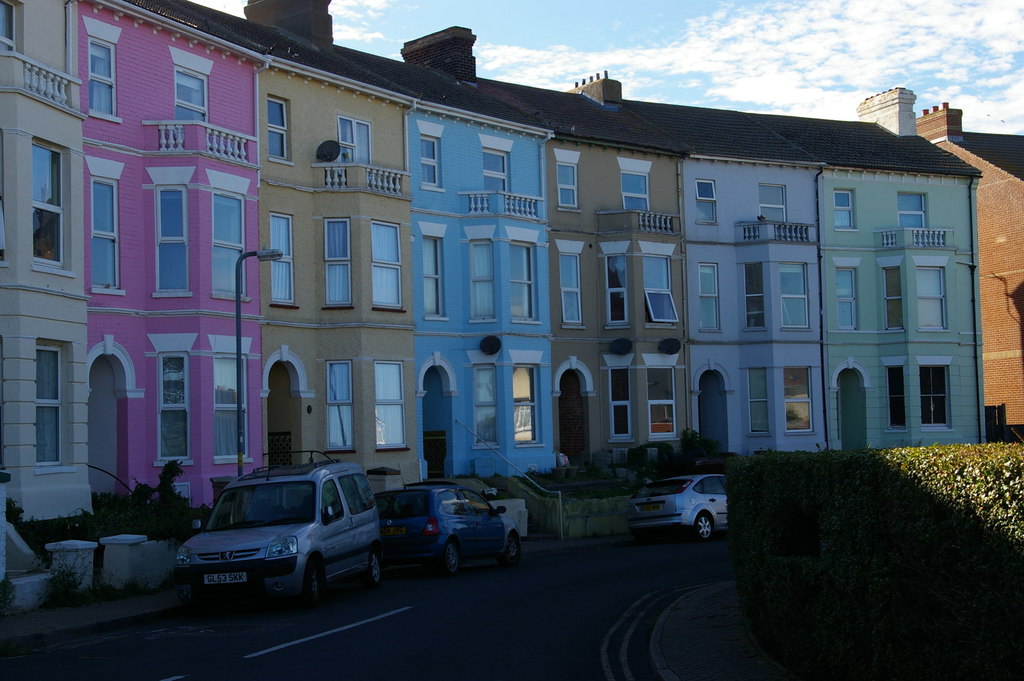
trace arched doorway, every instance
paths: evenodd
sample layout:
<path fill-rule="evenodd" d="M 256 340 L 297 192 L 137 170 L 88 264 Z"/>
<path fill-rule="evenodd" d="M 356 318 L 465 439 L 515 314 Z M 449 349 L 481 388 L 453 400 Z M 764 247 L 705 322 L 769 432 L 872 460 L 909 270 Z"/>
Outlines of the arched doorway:
<path fill-rule="evenodd" d="M 292 375 L 285 362 L 279 361 L 272 364 L 266 378 L 269 391 L 266 401 L 267 417 L 267 434 L 266 465 L 287 465 L 301 462 L 305 456 L 300 452 L 306 448 L 303 440 L 302 417 L 302 400 L 300 396 L 300 386 L 294 385 Z"/>
<path fill-rule="evenodd" d="M 119 405 L 118 393 L 123 394 L 125 386 L 117 387 L 117 372 L 112 364 L 110 355 L 100 355 L 91 363 L 89 376 L 88 423 L 88 440 L 89 482 L 91 491 L 95 493 L 128 492 L 124 487 L 118 489 Z"/>
<path fill-rule="evenodd" d="M 451 398 L 445 391 L 444 378 L 436 364 L 425 371 L 422 378 L 423 395 L 421 399 L 423 424 L 422 429 L 423 444 L 422 449 L 427 478 L 442 478 L 452 475 L 452 465 L 447 446 L 451 439 L 452 416 L 451 411 Z"/>
<path fill-rule="evenodd" d="M 709 370 L 702 374 L 699 381 L 698 408 L 699 432 L 704 437 L 718 442 L 720 451 L 729 451 L 728 434 L 728 412 L 724 380 L 721 374 L 715 370 Z"/>
<path fill-rule="evenodd" d="M 866 434 L 866 414 L 865 393 L 861 374 L 853 369 L 845 369 L 838 375 L 839 426 L 840 448 L 846 450 L 863 448 L 867 445 Z"/>
<path fill-rule="evenodd" d="M 563 373 L 559 382 L 558 414 L 560 451 L 573 460 L 579 460 L 587 451 L 587 435 L 586 408 L 580 375 L 577 371 L 571 370 Z"/>

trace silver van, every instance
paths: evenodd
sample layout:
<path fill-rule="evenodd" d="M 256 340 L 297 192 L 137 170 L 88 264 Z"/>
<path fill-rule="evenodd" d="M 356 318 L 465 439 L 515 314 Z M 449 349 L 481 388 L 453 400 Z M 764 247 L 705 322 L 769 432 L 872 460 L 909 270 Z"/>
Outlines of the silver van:
<path fill-rule="evenodd" d="M 183 544 L 177 552 L 174 578 L 180 600 L 189 604 L 218 597 L 242 597 L 250 594 L 277 597 L 298 596 L 310 607 L 319 603 L 329 582 L 359 576 L 368 588 L 381 584 L 381 551 L 378 515 L 373 493 L 362 469 L 356 464 L 329 461 L 298 465 L 261 468 L 228 484 L 220 495 L 204 528 Z"/>

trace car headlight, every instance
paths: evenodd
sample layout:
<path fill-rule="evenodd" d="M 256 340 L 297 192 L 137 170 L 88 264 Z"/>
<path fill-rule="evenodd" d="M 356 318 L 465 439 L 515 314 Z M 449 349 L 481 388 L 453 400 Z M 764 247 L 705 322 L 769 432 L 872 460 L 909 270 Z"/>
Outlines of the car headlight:
<path fill-rule="evenodd" d="M 184 546 L 179 547 L 176 554 L 176 565 L 181 566 L 187 566 L 191 564 L 192 550 L 189 546 Z"/>
<path fill-rule="evenodd" d="M 269 544 L 267 551 L 267 558 L 274 558 L 297 554 L 297 537 L 291 536 L 285 538 L 279 539 Z"/>

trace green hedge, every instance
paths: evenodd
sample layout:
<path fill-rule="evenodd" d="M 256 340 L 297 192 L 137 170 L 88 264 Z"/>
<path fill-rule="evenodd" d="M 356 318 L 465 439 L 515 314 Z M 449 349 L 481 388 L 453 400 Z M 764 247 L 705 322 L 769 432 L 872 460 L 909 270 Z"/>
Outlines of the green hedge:
<path fill-rule="evenodd" d="M 1024 678 L 1024 639 L 1018 629 L 1024 609 L 1024 445 L 992 444 L 836 452 L 773 453 L 729 459 L 730 544 L 742 609 L 761 644 L 789 669 L 806 678 L 836 681 L 1007 680 Z"/>

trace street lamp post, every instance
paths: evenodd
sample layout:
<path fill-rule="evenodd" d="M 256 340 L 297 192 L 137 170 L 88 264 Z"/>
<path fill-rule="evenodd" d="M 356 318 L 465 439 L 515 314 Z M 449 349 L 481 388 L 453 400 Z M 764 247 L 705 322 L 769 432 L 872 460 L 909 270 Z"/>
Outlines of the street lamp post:
<path fill-rule="evenodd" d="M 244 260 L 249 257 L 256 256 L 259 261 L 269 261 L 278 260 L 283 257 L 282 251 L 277 249 L 262 249 L 240 253 L 237 258 L 235 266 L 235 335 L 236 339 L 235 352 L 236 374 L 236 421 L 237 443 L 237 474 L 240 478 L 243 473 L 243 460 L 245 448 L 245 431 L 243 419 L 243 371 L 241 321 L 242 274 Z"/>

